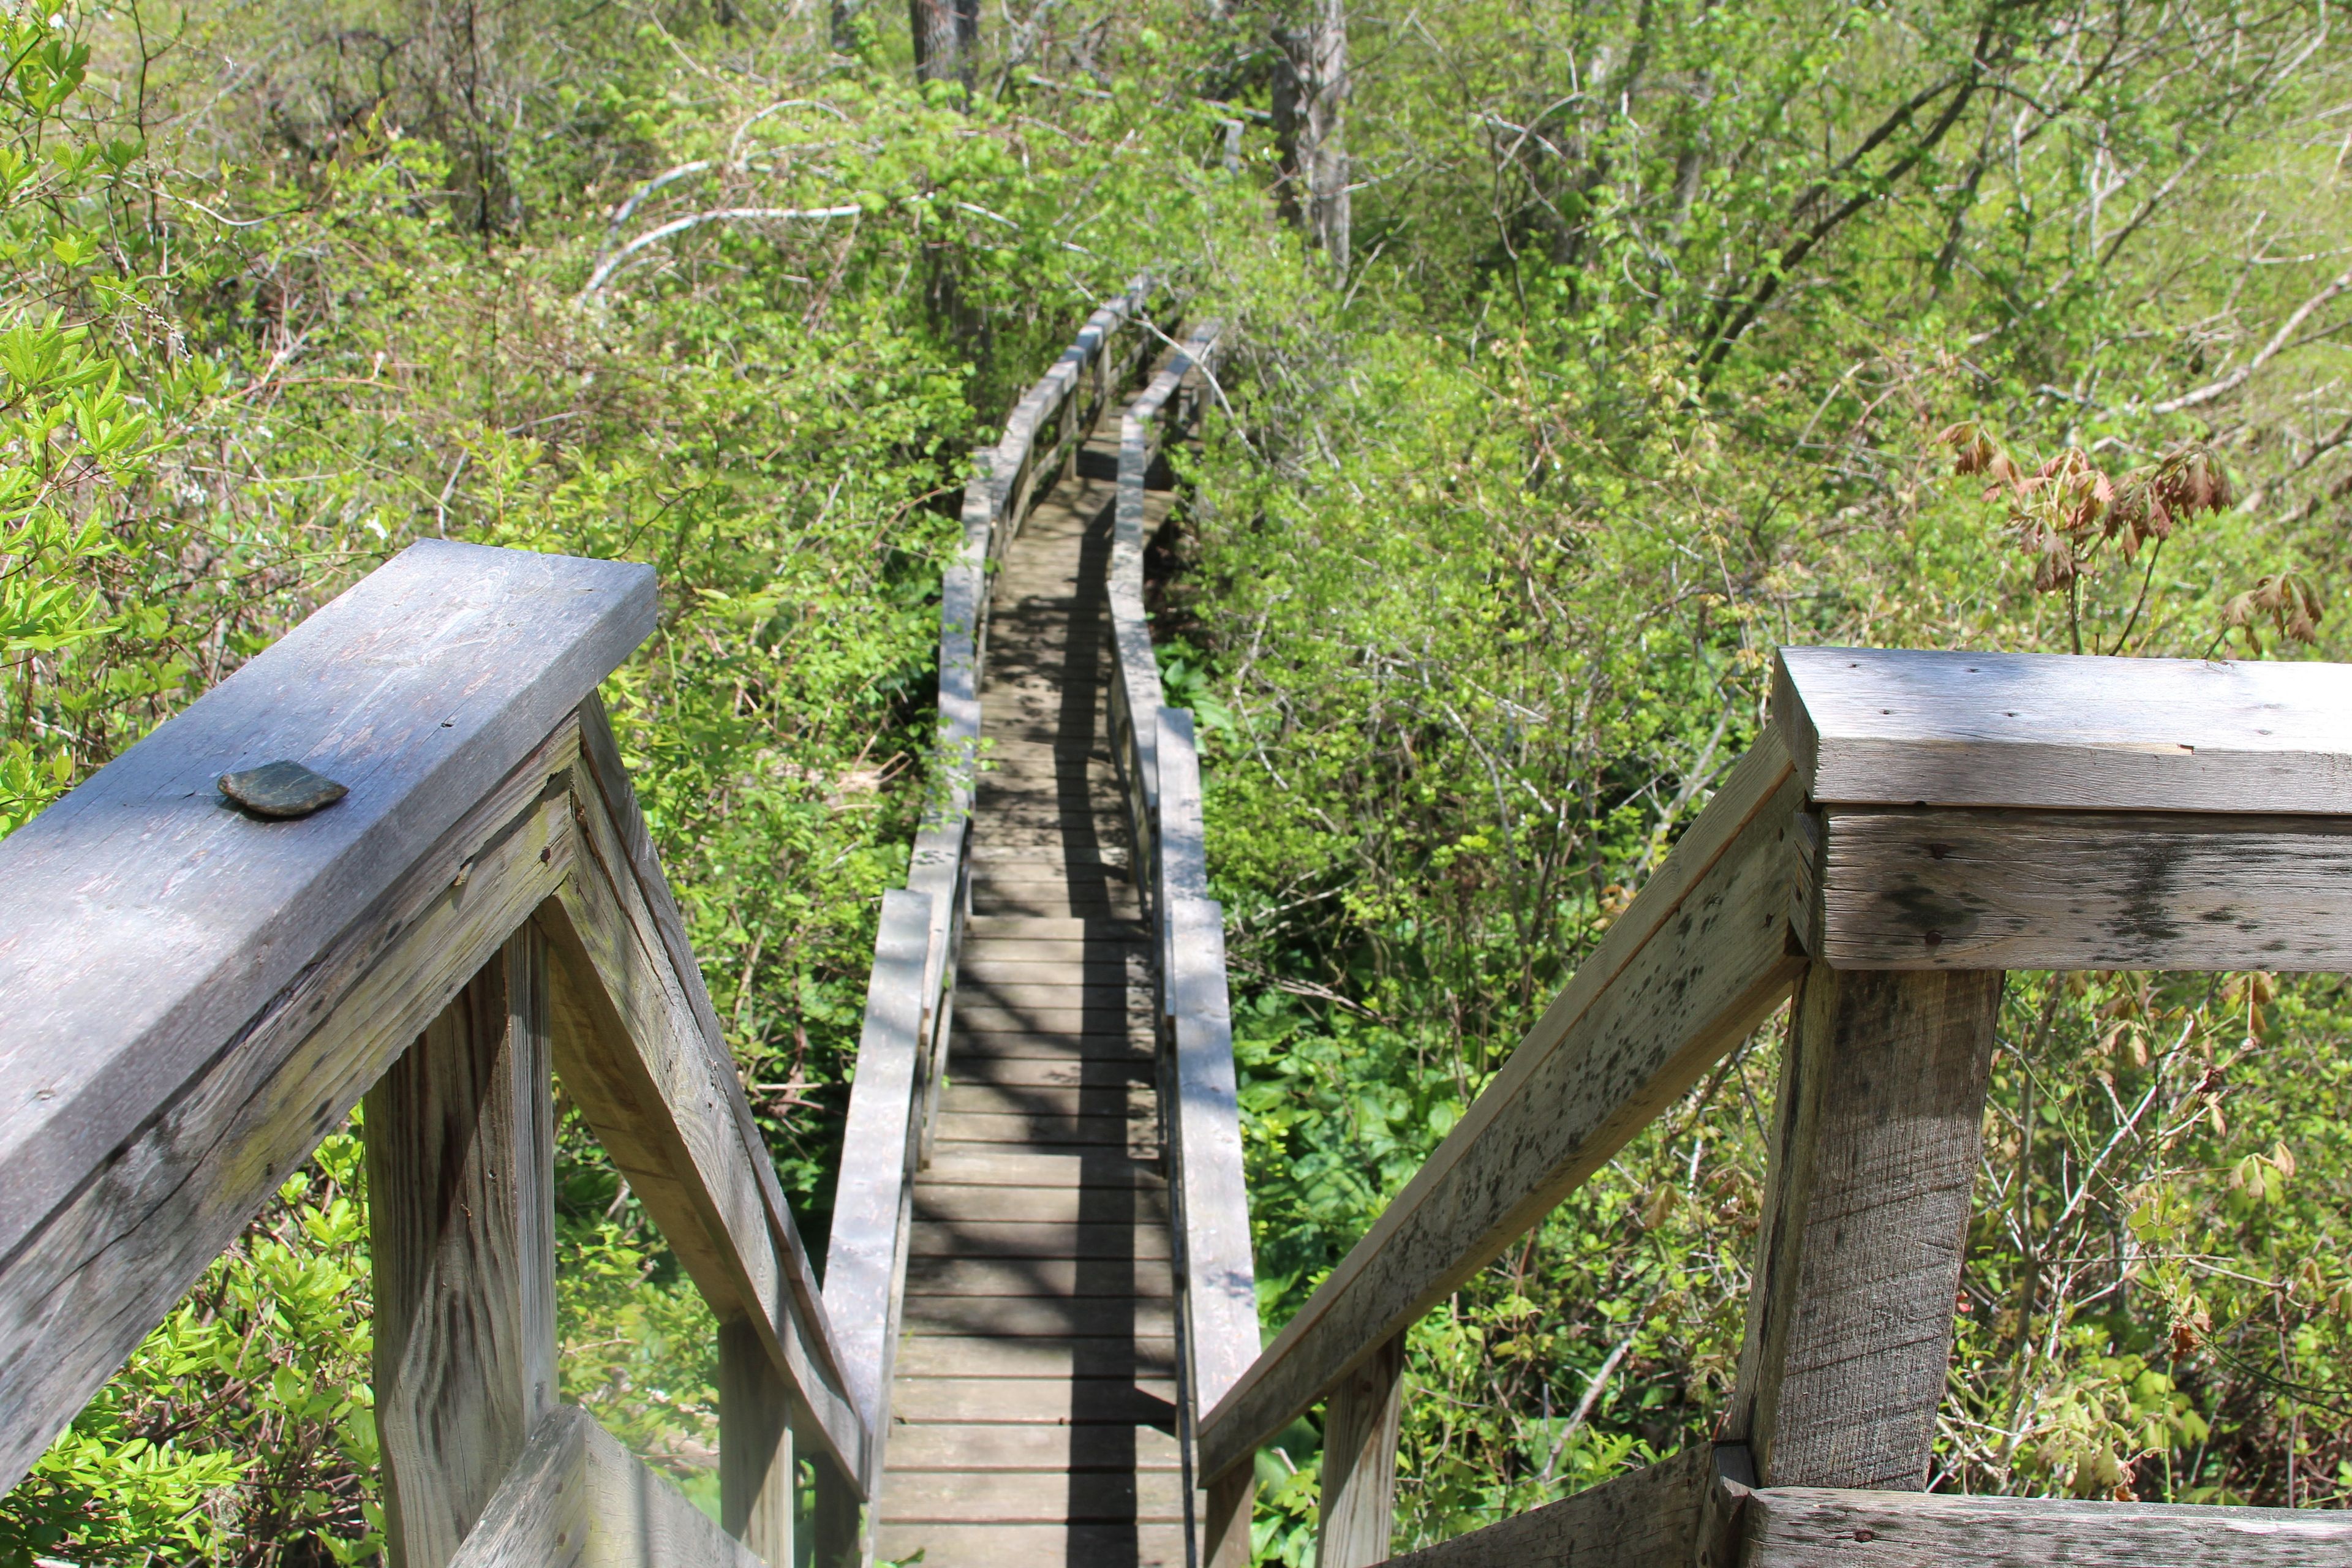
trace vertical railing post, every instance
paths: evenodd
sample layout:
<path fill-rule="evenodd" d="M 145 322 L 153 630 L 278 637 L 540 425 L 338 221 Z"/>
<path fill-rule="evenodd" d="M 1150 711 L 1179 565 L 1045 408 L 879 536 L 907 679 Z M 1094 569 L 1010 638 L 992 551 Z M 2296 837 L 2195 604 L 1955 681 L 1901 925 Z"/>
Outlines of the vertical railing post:
<path fill-rule="evenodd" d="M 1404 1343 L 1402 1333 L 1384 1342 L 1370 1357 L 1346 1374 L 1330 1393 L 1326 1409 L 1317 1568 L 1369 1568 L 1390 1558 L 1396 1455 L 1400 1434 Z"/>
<path fill-rule="evenodd" d="M 548 984 L 545 943 L 535 924 L 525 923 L 365 1097 L 374 1289 L 374 1394 L 383 1463 L 389 1561 L 395 1568 L 442 1568 L 457 1550 L 557 1395 Z"/>
<path fill-rule="evenodd" d="M 1723 1439 L 1744 1444 L 1761 1485 L 1917 1490 L 1926 1483 L 1937 1409 L 1946 1389 L 1965 1234 L 1981 1149 L 1981 1126 L 2002 981 L 1998 971 L 1838 971 L 1816 963 L 1800 984 L 1784 1058 L 1739 1375 Z"/>
<path fill-rule="evenodd" d="M 1205 1568 L 1249 1568 L 1253 1561 L 1252 1528 L 1256 1479 L 1251 1466 L 1244 1463 L 1212 1482 L 1208 1488 L 1203 1549 L 1201 1560 Z"/>
<path fill-rule="evenodd" d="M 864 1511 L 856 1487 L 838 1468 L 822 1458 L 815 1463 L 815 1492 L 812 1527 L 814 1568 L 861 1568 L 866 1560 L 863 1538 Z"/>
<path fill-rule="evenodd" d="M 774 1568 L 793 1568 L 796 1474 L 789 1393 L 759 1332 L 749 1321 L 740 1319 L 719 1326 L 720 1525 Z"/>

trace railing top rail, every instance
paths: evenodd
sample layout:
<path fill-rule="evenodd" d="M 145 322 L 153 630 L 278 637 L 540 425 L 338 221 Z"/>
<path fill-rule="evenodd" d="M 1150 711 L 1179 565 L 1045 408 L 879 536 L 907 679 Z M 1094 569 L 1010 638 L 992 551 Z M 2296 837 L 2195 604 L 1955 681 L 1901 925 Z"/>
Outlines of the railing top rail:
<path fill-rule="evenodd" d="M 2065 809 L 2352 814 L 2352 667 L 2317 662 L 2213 661 L 1822 647 L 1780 649 L 1772 712 L 1814 803 Z"/>
<path fill-rule="evenodd" d="M 428 541 L 368 576 L 1 844 L 0 993 L 11 998 L 0 1036 L 0 1258 L 8 1255 L 408 867 L 530 750 L 652 631 L 656 608 L 653 569 Z M 257 822 L 226 805 L 215 786 L 221 774 L 286 758 L 349 788 L 341 801 L 300 821 Z"/>

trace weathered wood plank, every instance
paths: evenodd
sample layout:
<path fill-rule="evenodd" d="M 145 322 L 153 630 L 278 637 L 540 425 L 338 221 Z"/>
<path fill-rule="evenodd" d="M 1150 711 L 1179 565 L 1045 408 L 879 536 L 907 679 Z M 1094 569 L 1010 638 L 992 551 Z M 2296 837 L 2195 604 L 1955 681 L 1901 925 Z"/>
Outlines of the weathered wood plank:
<path fill-rule="evenodd" d="M 882 1462 L 881 1446 L 907 1262 L 905 1246 L 919 1129 L 913 1120 L 925 1002 L 922 990 L 934 914 L 934 895 L 908 890 L 886 893 L 849 1105 L 825 1272 L 826 1306 L 841 1331 L 853 1388 L 876 1439 L 867 1463 L 868 1496 Z"/>
<path fill-rule="evenodd" d="M 1108 1084 L 1003 1084 L 1000 1081 L 957 1077 L 940 1101 L 944 1113 L 992 1117 L 1156 1117 L 1160 1102 L 1148 1081 L 1112 1081 Z M 1111 1063 L 1117 1069 L 1134 1069 L 1134 1063 Z"/>
<path fill-rule="evenodd" d="M 2352 968 L 2352 819 L 2173 812 L 2042 812 L 1832 807 L 1825 814 L 1818 952 L 1838 968 L 2115 969 L 2344 971 Z"/>
<path fill-rule="evenodd" d="M 1068 1022 L 1068 1032 L 1052 1031 L 1044 1025 L 1062 1021 L 1056 1018 L 1041 1021 L 973 1005 L 959 1007 L 950 1057 L 950 1075 L 975 1070 L 972 1063 L 1019 1060 L 1084 1064 L 1149 1060 L 1153 1054 L 1147 1037 L 1129 1026 L 1123 1015 L 1108 1026 L 1096 1027 L 1082 1010 L 1061 1009 L 1055 1013 L 1076 1013 Z"/>
<path fill-rule="evenodd" d="M 1150 1523 L 1181 1523 L 1184 1518 L 1181 1475 L 1171 1471 L 988 1472 L 894 1471 L 885 1484 L 879 1506 L 881 1516 L 890 1524 L 932 1520 L 966 1523 L 1032 1523 L 1141 1521 Z"/>
<path fill-rule="evenodd" d="M 984 1297 L 1021 1297 L 1056 1300 L 1088 1297 L 1166 1299 L 1172 1295 L 1172 1282 L 1166 1262 L 1143 1258 L 1116 1271 L 1069 1259 L 917 1258 L 908 1264 L 908 1289 L 910 1294 Z"/>
<path fill-rule="evenodd" d="M 1239 1467 L 1212 1483 L 1206 1493 L 1201 1560 L 1206 1568 L 1249 1568 L 1255 1556 L 1252 1529 L 1256 1483 L 1254 1470 Z"/>
<path fill-rule="evenodd" d="M 0 993 L 12 999 L 0 1040 L 0 1258 L 12 1255 L 140 1131 L 167 1110 L 259 1016 L 526 757 L 653 627 L 651 568 L 427 541 L 369 575 L 0 845 Z M 297 760 L 351 790 L 339 803 L 300 821 L 257 821 L 223 804 L 214 786 L 218 774 L 283 758 Z"/>
<path fill-rule="evenodd" d="M 1392 1568 L 1520 1568 L 1533 1564 L 1558 1564 L 1564 1568 L 1690 1568 L 1704 1498 L 1715 1482 L 1716 1468 L 1709 1448 L 1699 1445 L 1647 1468 L 1623 1475 L 1564 1500 L 1390 1561 Z"/>
<path fill-rule="evenodd" d="M 1173 1332 L 1172 1305 L 1167 1296 L 1140 1299 L 1131 1296 L 1076 1297 L 1026 1296 L 1023 1297 L 909 1293 L 901 1331 L 906 1343 L 928 1335 L 1058 1338 L 1129 1334 L 1139 1340 L 1170 1338 Z"/>
<path fill-rule="evenodd" d="M 765 1568 L 761 1560 L 723 1532 L 668 1482 L 647 1469 L 581 1409 L 559 1405 L 541 1420 L 472 1534 L 452 1562 L 452 1568 Z"/>
<path fill-rule="evenodd" d="M 892 1471 L 984 1472 L 1046 1471 L 1064 1474 L 1104 1471 L 1180 1470 L 1181 1459 L 1173 1436 L 1148 1426 L 1118 1432 L 1114 1442 L 1105 1442 L 1102 1430 L 1042 1424 L 948 1424 L 912 1422 L 902 1425 L 893 1436 Z"/>
<path fill-rule="evenodd" d="M 938 1144 L 1045 1147 L 1064 1145 L 1107 1145 L 1121 1147 L 1158 1143 L 1159 1125 L 1156 1110 L 1148 1108 L 1131 1115 L 1003 1115 L 960 1111 L 942 1117 L 937 1130 Z"/>
<path fill-rule="evenodd" d="M 1403 1337 L 1400 1332 L 1343 1376 L 1330 1393 L 1326 1416 L 1317 1548 L 1318 1568 L 1369 1568 L 1390 1558 L 1396 1453 L 1400 1432 L 1404 1353 Z"/>
<path fill-rule="evenodd" d="M 353 924 L 314 950 L 316 961 L 160 1117 L 93 1173 L 88 1184 L 0 1265 L 0 1480 L 13 1484 L 321 1139 L 341 1125 L 364 1092 L 569 872 L 575 840 L 566 791 L 579 734 L 568 721 L 467 814 Z"/>
<path fill-rule="evenodd" d="M 721 1320 L 745 1319 L 758 1330 L 808 1416 L 807 1440 L 857 1474 L 871 1433 L 850 1391 L 845 1363 L 724 1041 L 709 1034 L 693 999 L 702 984 L 698 970 L 677 970 L 618 836 L 615 811 L 593 776 L 578 778 L 573 813 L 587 852 L 540 914 L 558 974 L 554 1062 L 568 1091 Z"/>
<path fill-rule="evenodd" d="M 1134 1377 L 1171 1378 L 1174 1373 L 1173 1342 L 1167 1337 L 1145 1338 L 1129 1335 L 1042 1338 L 942 1334 L 908 1337 L 901 1346 L 898 1363 L 899 1377 L 1016 1377 L 1020 1378 Z"/>
<path fill-rule="evenodd" d="M 886 1524 L 877 1532 L 877 1555 L 901 1563 L 921 1550 L 926 1563 L 953 1564 L 955 1568 L 1039 1568 L 1043 1564 L 1117 1563 L 1128 1568 L 1182 1568 L 1186 1562 L 1185 1531 L 1174 1524 L 953 1524 L 936 1522 Z"/>
<path fill-rule="evenodd" d="M 1178 1211 L 1183 1227 L 1191 1367 L 1198 1408 L 1211 1409 L 1244 1375 L 1262 1349 L 1226 981 L 1221 906 L 1211 900 L 1172 891 L 1169 900 L 1171 967 L 1168 986 L 1174 1085 L 1172 1160 Z M 1176 798 L 1172 784 L 1162 802 Z"/>
<path fill-rule="evenodd" d="M 2208 661 L 1871 649 L 1781 648 L 1772 709 L 1812 800 L 1824 803 L 2116 810 L 2352 814 L 2352 667 L 2305 662 Z"/>
<path fill-rule="evenodd" d="M 1759 1253 L 1737 1385 L 1721 1436 L 1748 1446 L 1765 1484 L 1917 1489 L 1925 1484 L 1936 1410 L 1945 1393 L 1965 1231 L 1980 1152 L 1981 1122 L 2002 979 L 1999 972 L 1841 972 L 1815 964 L 1801 984 L 1782 1066 Z"/>
<path fill-rule="evenodd" d="M 1160 1189 L 1126 1186 L 1080 1188 L 1076 1185 L 1050 1187 L 940 1184 L 928 1179 L 917 1187 L 914 1211 L 916 1221 L 1013 1222 L 1034 1225 L 1060 1225 L 1081 1221 L 1164 1226 L 1167 1216 L 1164 1194 Z"/>
<path fill-rule="evenodd" d="M 1170 1255 L 1170 1237 L 1164 1226 L 1132 1222 L 1059 1224 L 1011 1221 L 915 1222 L 910 1238 L 910 1257 L 991 1257 L 1005 1258 L 1145 1258 L 1163 1262 Z"/>
<path fill-rule="evenodd" d="M 1963 1563 L 1991 1568 L 2147 1568 L 2158 1564 L 2197 1564 L 2203 1568 L 2342 1568 L 2352 1562 L 2352 1516 L 2339 1510 L 2307 1510 L 1961 1496 L 1949 1494 L 1792 1488 L 1755 1490 L 1743 1498 L 1742 1519 L 1750 1568 L 1941 1568 Z"/>
<path fill-rule="evenodd" d="M 397 1568 L 445 1568 L 556 1400 L 556 1331 L 547 959 L 542 937 L 526 923 L 367 1093 L 365 1121 L 373 1279 L 375 1419 L 382 1443 L 388 1560 Z"/>
<path fill-rule="evenodd" d="M 1154 1163 L 1107 1151 L 1074 1151 L 1066 1152 L 974 1151 L 963 1153 L 942 1153 L 927 1173 L 927 1184 L 941 1184 L 1085 1187 L 1137 1186 L 1163 1190 L 1165 1179 Z"/>
<path fill-rule="evenodd" d="M 790 1388 L 774 1365 L 762 1335 L 747 1320 L 734 1319 L 719 1324 L 717 1390 L 719 1403 L 721 1527 L 773 1568 L 792 1568 L 797 1495 Z"/>
<path fill-rule="evenodd" d="M 1083 1426 L 1172 1426 L 1174 1384 L 1167 1378 L 1139 1379 L 1131 1376 L 1094 1378 L 901 1378 L 894 1387 L 893 1419 L 903 1422 L 1024 1424 Z"/>
<path fill-rule="evenodd" d="M 959 1052 L 950 1058 L 950 1089 L 967 1087 L 1024 1090 L 1085 1089 L 1088 1092 L 1132 1088 L 1149 1088 L 1154 1079 L 1150 1063 L 1128 1056 L 1112 1058 L 1056 1056 L 1045 1058 L 1016 1058 Z"/>
<path fill-rule="evenodd" d="M 1748 759 L 1428 1163 L 1202 1426 L 1202 1475 L 1211 1480 L 1243 1461 L 1362 1356 L 1400 1331 L 1536 1222 L 1771 1011 L 1803 967 L 1790 949 L 1805 900 L 1797 847 L 1801 798 L 1776 743 L 1768 738 Z"/>

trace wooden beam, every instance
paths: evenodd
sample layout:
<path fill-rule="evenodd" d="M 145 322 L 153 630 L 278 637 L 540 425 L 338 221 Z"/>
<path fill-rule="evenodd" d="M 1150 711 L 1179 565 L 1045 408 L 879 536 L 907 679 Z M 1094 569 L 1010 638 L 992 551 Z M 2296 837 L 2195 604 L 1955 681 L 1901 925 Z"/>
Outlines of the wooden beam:
<path fill-rule="evenodd" d="M 807 1438 L 859 1473 L 869 1435 L 848 1386 L 822 1300 L 731 1060 L 704 1027 L 691 999 L 701 985 L 698 970 L 676 968 L 622 846 L 614 812 L 593 777 L 582 777 L 573 805 L 583 849 L 575 871 L 539 911 L 558 973 L 554 1060 L 565 1087 L 722 1321 L 739 1318 L 753 1325 L 807 1414 Z"/>
<path fill-rule="evenodd" d="M 1203 1542 L 1201 1560 L 1205 1568 L 1250 1568 L 1254 1561 L 1253 1539 L 1254 1508 L 1256 1482 L 1253 1468 L 1239 1466 L 1209 1485 L 1205 1500 Z"/>
<path fill-rule="evenodd" d="M 1825 816 L 1818 952 L 1838 968 L 2284 970 L 2352 971 L 2352 818 L 2161 812 L 2066 812 L 1829 807 Z"/>
<path fill-rule="evenodd" d="M 1357 1361 L 1402 1330 L 1551 1209 L 1772 1010 L 1804 967 L 1791 942 L 1810 902 L 1801 799 L 1778 743 L 1769 737 L 1741 764 L 1664 866 L 1421 1171 L 1202 1425 L 1202 1470 L 1209 1479 L 1243 1462 Z"/>
<path fill-rule="evenodd" d="M 1917 1489 L 1925 1484 L 1936 1411 L 1946 1389 L 1955 1308 L 2002 979 L 1999 972 L 1839 972 L 1817 963 L 1803 979 L 1784 1057 L 1739 1374 L 1722 1436 L 1747 1444 L 1766 1485 Z"/>
<path fill-rule="evenodd" d="M 542 938 L 526 922 L 367 1094 L 365 1123 L 373 1276 L 375 1419 L 383 1450 L 388 1560 L 397 1568 L 446 1568 L 556 1396 L 555 1270 L 546 961 Z"/>
<path fill-rule="evenodd" d="M 577 1406 L 559 1405 L 543 1417 L 476 1528 L 452 1562 L 452 1568 L 767 1568 L 759 1558 L 727 1535 L 668 1481 L 651 1471 Z"/>
<path fill-rule="evenodd" d="M 0 1265 L 0 1485 L 12 1485 L 326 1134 L 340 1127 L 366 1090 L 570 872 L 574 838 L 567 792 L 579 731 L 566 721 L 414 862 L 355 922 L 310 947 L 312 963 L 130 1142 L 84 1173 L 83 1184 Z"/>
<path fill-rule="evenodd" d="M 1771 710 L 1815 803 L 2131 811 L 2263 812 L 2352 816 L 2352 666 L 2301 662 L 2206 661 L 1874 649 L 1781 648 Z"/>
<path fill-rule="evenodd" d="M 722 1323 L 719 1328 L 718 1393 L 719 1400 L 721 1527 L 773 1568 L 793 1568 L 795 1511 L 797 1504 L 796 1467 L 791 1429 L 792 1404 L 788 1384 L 776 1370 L 762 1335 L 748 1321 L 738 1319 Z"/>
<path fill-rule="evenodd" d="M 844 1137 L 825 1273 L 825 1305 L 841 1330 L 852 1391 L 874 1436 L 866 1469 L 868 1497 L 878 1476 L 906 1265 L 906 1235 L 919 1134 L 913 1114 L 934 894 L 894 890 L 886 894 Z"/>
<path fill-rule="evenodd" d="M 1716 1480 L 1716 1467 L 1707 1446 L 1700 1445 L 1649 1468 L 1623 1475 L 1564 1500 L 1391 1560 L 1390 1568 L 1526 1568 L 1537 1564 L 1558 1564 L 1567 1568 L 1691 1568 L 1704 1500 Z"/>
<path fill-rule="evenodd" d="M 125 1146 L 173 1105 L 291 985 L 526 757 L 653 627 L 651 568 L 433 542 L 415 545 L 338 598 L 0 844 L 0 994 L 12 998 L 0 1037 L 0 1258 L 12 1256 Z M 299 821 L 257 821 L 226 805 L 214 785 L 218 775 L 280 759 L 297 760 L 350 789 L 341 801 Z"/>
<path fill-rule="evenodd" d="M 1986 1564 L 1990 1568 L 2139 1568 L 2194 1564 L 2203 1568 L 2342 1568 L 2352 1562 L 2352 1515 L 2341 1511 L 1958 1496 L 1949 1494 L 1777 1487 L 1746 1494 L 1741 1510 L 1749 1568 L 1945 1568 L 1957 1563 Z"/>
<path fill-rule="evenodd" d="M 866 1511 L 861 1502 L 860 1482 L 822 1459 L 816 1463 L 813 1516 L 810 1522 L 813 1568 L 860 1568 L 866 1561 L 864 1527 Z"/>
<path fill-rule="evenodd" d="M 1316 1556 L 1318 1568 L 1367 1568 L 1389 1559 L 1404 1362 L 1404 1339 L 1399 1333 L 1343 1376 L 1329 1394 L 1325 1423 Z"/>

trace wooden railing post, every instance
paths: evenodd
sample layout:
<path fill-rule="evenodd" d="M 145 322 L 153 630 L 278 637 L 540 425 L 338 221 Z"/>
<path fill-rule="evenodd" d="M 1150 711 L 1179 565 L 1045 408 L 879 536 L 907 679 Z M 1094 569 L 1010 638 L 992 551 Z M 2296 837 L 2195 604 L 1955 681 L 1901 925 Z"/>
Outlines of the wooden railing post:
<path fill-rule="evenodd" d="M 1346 1374 L 1329 1394 L 1325 1422 L 1317 1568 L 1366 1568 L 1389 1559 L 1396 1454 L 1400 1434 L 1404 1342 L 1402 1333 L 1385 1342 L 1370 1357 Z"/>
<path fill-rule="evenodd" d="M 2002 980 L 2000 971 L 1839 971 L 1815 963 L 1801 983 L 1784 1059 L 1739 1377 L 1723 1437 L 1746 1444 L 1761 1485 L 1918 1490 L 1926 1482 L 1936 1412 L 1946 1387 L 1964 1240 L 1981 1146 L 1981 1125 Z"/>
<path fill-rule="evenodd" d="M 374 1389 L 384 1472 L 389 1561 L 397 1568 L 441 1568 L 452 1559 L 557 1396 L 547 960 L 538 926 L 526 922 L 365 1097 L 374 1287 Z"/>
<path fill-rule="evenodd" d="M 720 1438 L 721 1526 L 774 1568 L 793 1568 L 796 1476 L 789 1392 L 756 1328 L 746 1319 L 722 1323 L 719 1331 L 719 1386 Z"/>
<path fill-rule="evenodd" d="M 857 1489 L 849 1477 L 826 1461 L 819 1460 L 815 1466 L 816 1479 L 812 1531 L 814 1568 L 860 1568 L 866 1561 L 863 1540 L 864 1513 Z"/>
<path fill-rule="evenodd" d="M 1208 1568 L 1249 1568 L 1253 1561 L 1253 1519 L 1256 1479 L 1252 1467 L 1242 1464 L 1208 1486 L 1203 1549 L 1201 1561 Z"/>

